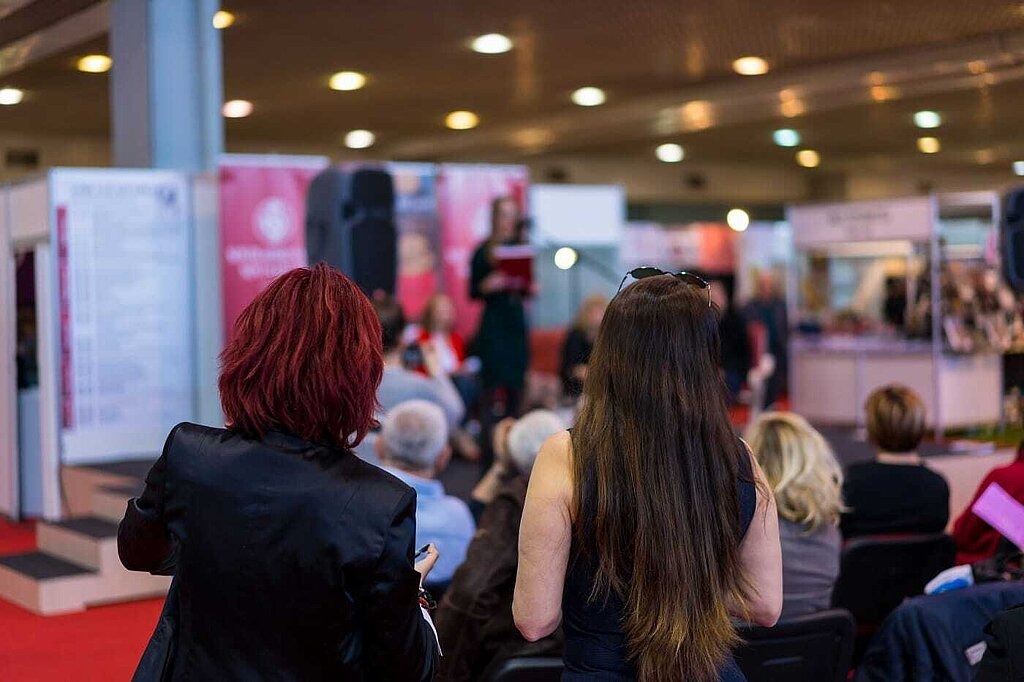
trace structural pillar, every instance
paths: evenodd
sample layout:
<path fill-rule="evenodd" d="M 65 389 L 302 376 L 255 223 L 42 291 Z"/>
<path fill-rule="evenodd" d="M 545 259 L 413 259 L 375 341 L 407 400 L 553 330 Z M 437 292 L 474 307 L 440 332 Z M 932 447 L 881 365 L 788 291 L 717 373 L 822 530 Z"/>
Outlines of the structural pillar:
<path fill-rule="evenodd" d="M 192 278 L 195 342 L 195 415 L 181 415 L 213 425 L 223 423 L 216 383 L 219 355 L 223 342 L 222 305 L 216 169 L 224 144 L 222 64 L 220 31 L 213 27 L 212 20 L 221 0 L 111 0 L 110 41 L 113 64 L 110 94 L 112 154 L 115 166 L 189 171 L 194 179 L 192 196 L 194 205 Z"/>

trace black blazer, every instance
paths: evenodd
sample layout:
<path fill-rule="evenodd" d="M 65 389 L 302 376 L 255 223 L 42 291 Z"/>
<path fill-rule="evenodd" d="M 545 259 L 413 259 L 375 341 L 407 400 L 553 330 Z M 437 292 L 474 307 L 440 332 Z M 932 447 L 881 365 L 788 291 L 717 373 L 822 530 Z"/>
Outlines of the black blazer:
<path fill-rule="evenodd" d="M 227 431 L 185 423 L 173 428 L 162 454 L 149 473 L 143 495 L 130 501 L 117 537 L 121 562 L 129 569 L 176 576 L 158 629 L 135 679 L 212 680 L 431 680 L 440 655 L 432 629 L 423 617 L 417 599 L 419 577 L 413 567 L 415 532 L 415 492 L 408 486 L 352 454 L 272 432 L 260 443 Z M 167 665 L 153 665 L 154 648 L 166 651 Z"/>

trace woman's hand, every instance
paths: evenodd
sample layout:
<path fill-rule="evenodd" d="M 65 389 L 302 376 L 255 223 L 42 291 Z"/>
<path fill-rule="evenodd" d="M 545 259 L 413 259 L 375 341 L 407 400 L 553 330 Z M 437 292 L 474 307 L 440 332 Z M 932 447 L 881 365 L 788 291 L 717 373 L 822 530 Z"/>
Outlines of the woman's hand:
<path fill-rule="evenodd" d="M 439 558 L 439 552 L 433 544 L 427 545 L 426 552 L 422 559 L 415 563 L 414 568 L 420 575 L 420 587 L 422 588 L 430 572 Z"/>
<path fill-rule="evenodd" d="M 483 293 L 488 294 L 496 293 L 505 290 L 508 286 L 508 279 L 504 273 L 500 271 L 494 271 L 480 282 L 480 289 Z"/>

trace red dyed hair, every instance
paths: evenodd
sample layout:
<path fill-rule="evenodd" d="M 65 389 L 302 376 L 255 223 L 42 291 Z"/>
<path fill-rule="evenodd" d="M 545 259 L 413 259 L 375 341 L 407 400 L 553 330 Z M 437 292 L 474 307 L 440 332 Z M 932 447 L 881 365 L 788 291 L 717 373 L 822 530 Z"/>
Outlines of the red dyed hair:
<path fill-rule="evenodd" d="M 234 336 L 222 354 L 219 388 L 228 428 L 252 438 L 261 438 L 270 430 L 279 430 L 309 441 L 347 448 L 356 446 L 375 425 L 376 391 L 383 373 L 382 335 L 380 323 L 369 300 L 347 276 L 321 263 L 312 268 L 297 268 L 278 277 L 245 308 L 235 323 Z"/>

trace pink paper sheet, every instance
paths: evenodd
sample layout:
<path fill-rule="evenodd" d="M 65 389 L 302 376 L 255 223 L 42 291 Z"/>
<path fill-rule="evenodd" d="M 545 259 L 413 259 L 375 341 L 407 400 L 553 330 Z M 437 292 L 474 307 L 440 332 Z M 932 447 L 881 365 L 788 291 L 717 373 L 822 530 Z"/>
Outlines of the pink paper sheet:
<path fill-rule="evenodd" d="M 973 512 L 1021 549 L 1024 550 L 1024 506 L 1007 493 L 1003 488 L 996 483 L 991 483 L 976 501 L 972 508 Z"/>

